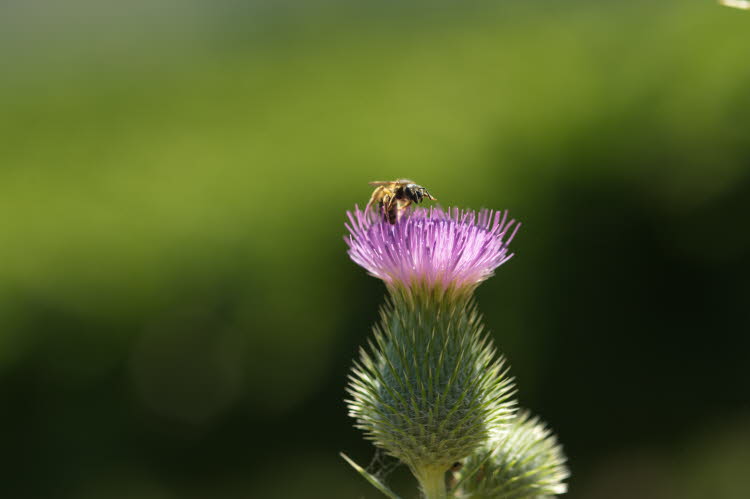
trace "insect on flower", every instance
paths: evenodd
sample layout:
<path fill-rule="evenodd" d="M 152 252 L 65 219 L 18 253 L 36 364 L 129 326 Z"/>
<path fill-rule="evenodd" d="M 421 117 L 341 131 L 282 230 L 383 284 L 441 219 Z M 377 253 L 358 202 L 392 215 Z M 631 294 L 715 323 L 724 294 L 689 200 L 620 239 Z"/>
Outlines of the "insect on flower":
<path fill-rule="evenodd" d="M 394 224 L 399 220 L 406 209 L 410 206 L 412 202 L 419 204 L 425 198 L 432 200 L 437 200 L 423 187 L 407 179 L 400 179 L 393 181 L 380 181 L 370 182 L 369 184 L 376 187 L 365 209 L 366 212 L 372 204 L 376 203 L 384 217 L 389 223 Z"/>

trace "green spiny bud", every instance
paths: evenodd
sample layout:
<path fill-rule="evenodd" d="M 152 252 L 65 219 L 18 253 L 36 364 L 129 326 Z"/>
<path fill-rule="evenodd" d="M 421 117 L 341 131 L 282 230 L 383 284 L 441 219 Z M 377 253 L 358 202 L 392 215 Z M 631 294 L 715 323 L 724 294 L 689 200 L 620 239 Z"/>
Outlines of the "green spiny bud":
<path fill-rule="evenodd" d="M 425 489 L 433 484 L 444 491 L 444 473 L 454 463 L 468 456 L 486 441 L 492 432 L 511 420 L 514 414 L 513 385 L 502 360 L 496 357 L 494 349 L 483 330 L 480 316 L 472 299 L 468 296 L 446 300 L 444 291 L 438 289 L 402 290 L 392 288 L 390 299 L 381 310 L 381 319 L 374 329 L 375 341 L 370 343 L 370 352 L 363 349 L 350 377 L 348 407 L 357 424 L 375 444 L 407 464 Z"/>
<path fill-rule="evenodd" d="M 521 411 L 508 427 L 494 433 L 489 441 L 464 462 L 458 483 L 456 497 L 471 499 L 542 499 L 565 493 L 568 489 L 564 481 L 569 475 L 564 454 L 554 435 L 538 418 L 531 418 L 526 411 Z"/>

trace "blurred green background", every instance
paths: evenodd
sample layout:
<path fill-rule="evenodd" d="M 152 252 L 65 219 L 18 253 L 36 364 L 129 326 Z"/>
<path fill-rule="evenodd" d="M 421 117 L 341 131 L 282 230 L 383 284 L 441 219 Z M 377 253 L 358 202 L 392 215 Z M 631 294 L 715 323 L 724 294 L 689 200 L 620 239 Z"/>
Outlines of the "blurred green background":
<path fill-rule="evenodd" d="M 9 0 L 0 7 L 0 498 L 375 498 L 379 495 L 336 454 L 343 450 L 365 466 L 374 454 L 346 415 L 344 386 L 352 358 L 368 336 L 385 288 L 346 258 L 343 212 L 368 200 L 370 180 L 409 177 L 428 187 L 444 205 L 507 208 L 524 226 L 512 246 L 517 255 L 478 291 L 480 307 L 518 382 L 521 403 L 546 418 L 565 446 L 573 473 L 568 498 L 741 498 L 750 490 L 750 46 L 750 13 L 720 7 L 711 0 L 494 2 L 345 0 L 265 1 L 136 0 L 128 2 Z M 395 489 L 415 498 L 415 485 L 402 467 L 387 477 Z"/>

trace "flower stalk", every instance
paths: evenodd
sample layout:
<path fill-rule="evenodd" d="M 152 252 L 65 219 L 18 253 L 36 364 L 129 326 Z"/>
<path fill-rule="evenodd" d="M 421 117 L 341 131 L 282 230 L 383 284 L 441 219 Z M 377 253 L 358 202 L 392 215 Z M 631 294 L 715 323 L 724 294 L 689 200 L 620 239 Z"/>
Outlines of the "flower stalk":
<path fill-rule="evenodd" d="M 445 482 L 445 469 L 437 468 L 427 468 L 420 470 L 415 470 L 414 473 L 420 485 L 421 491 L 426 499 L 445 499 L 448 497 Z"/>

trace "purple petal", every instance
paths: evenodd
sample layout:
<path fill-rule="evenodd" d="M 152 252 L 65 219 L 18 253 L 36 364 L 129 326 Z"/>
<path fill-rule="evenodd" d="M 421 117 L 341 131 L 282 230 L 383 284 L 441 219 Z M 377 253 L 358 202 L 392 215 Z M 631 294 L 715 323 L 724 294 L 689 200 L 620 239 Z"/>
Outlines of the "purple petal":
<path fill-rule="evenodd" d="M 354 212 L 347 212 L 349 222 L 345 225 L 350 234 L 345 238 L 352 260 L 388 284 L 402 283 L 407 286 L 417 282 L 425 283 L 429 286 L 437 285 L 463 287 L 468 286 L 473 287 L 490 277 L 497 268 L 513 256 L 508 250 L 508 245 L 521 225 L 512 220 L 508 220 L 507 213 L 484 209 L 477 212 L 470 210 L 431 208 L 418 208 L 403 217 L 398 223 L 392 225 L 372 211 L 365 213 L 355 206 Z"/>

